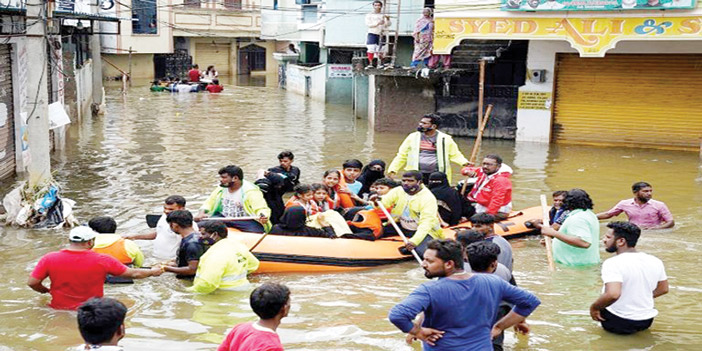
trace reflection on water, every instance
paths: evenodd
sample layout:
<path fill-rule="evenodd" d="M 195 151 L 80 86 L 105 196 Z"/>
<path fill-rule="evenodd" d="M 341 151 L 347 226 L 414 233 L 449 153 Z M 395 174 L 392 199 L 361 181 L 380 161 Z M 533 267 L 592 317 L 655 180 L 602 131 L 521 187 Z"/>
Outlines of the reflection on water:
<path fill-rule="evenodd" d="M 228 85 L 220 95 L 151 93 L 143 86 L 133 88 L 123 101 L 117 87 L 108 91 L 108 114 L 71 126 L 66 150 L 54 158 L 55 177 L 64 185 L 64 195 L 79 202 L 76 211 L 82 221 L 98 215 L 115 216 L 123 232 L 147 232 L 144 215 L 158 210 L 165 196 L 180 193 L 188 199 L 190 209 L 196 209 L 217 182 L 216 169 L 232 162 L 242 166 L 249 180 L 257 169 L 276 165 L 278 151 L 292 149 L 304 182 L 319 181 L 324 170 L 339 166 L 347 158 L 391 160 L 405 134 L 369 132 L 363 120 L 356 121 L 347 106 L 324 105 L 275 88 L 275 80 L 252 77 L 252 86 Z M 702 179 L 698 156 L 691 153 L 650 150 L 547 145 L 486 140 L 482 150 L 500 154 L 514 169 L 514 208 L 537 206 L 539 194 L 578 186 L 590 192 L 598 212 L 631 195 L 630 184 L 643 179 L 653 183 L 656 199 L 666 201 L 676 218 L 676 229 L 644 233 L 639 248 L 664 260 L 670 278 L 671 292 L 656 300 L 660 314 L 650 331 L 626 338 L 605 333 L 589 317 L 588 308 L 600 291 L 599 268 L 569 269 L 560 267 L 556 273 L 548 273 L 544 251 L 535 237 L 514 241 L 515 275 L 520 285 L 538 294 L 543 303 L 531 318 L 532 334 L 526 337 L 507 334 L 506 347 L 521 350 L 696 349 L 702 342 L 699 326 L 702 321 L 702 286 L 695 271 L 702 263 L 702 242 L 694 229 L 702 224 Z M 426 280 L 413 262 L 366 271 L 341 274 L 290 274 L 254 276 L 252 282 L 281 281 L 293 290 L 292 314 L 282 322 L 280 334 L 288 350 L 420 350 L 404 344 L 404 336 L 385 319 L 389 308 Z M 248 293 L 220 292 L 203 297 L 184 292 L 185 284 L 168 275 L 127 285 L 106 287 L 106 294 L 128 304 L 127 337 L 121 343 L 130 350 L 214 350 L 230 326 L 254 318 L 248 306 Z M 65 241 L 65 233 L 1 228 L 0 255 L 4 279 L 0 283 L 0 346 L 16 350 L 64 349 L 80 343 L 73 312 L 57 312 L 44 307 L 49 298 L 35 293 L 25 286 L 27 274 L 42 254 L 58 249 Z M 457 139 L 464 153 L 469 153 L 471 140 Z M 148 256 L 152 243 L 140 242 Z"/>

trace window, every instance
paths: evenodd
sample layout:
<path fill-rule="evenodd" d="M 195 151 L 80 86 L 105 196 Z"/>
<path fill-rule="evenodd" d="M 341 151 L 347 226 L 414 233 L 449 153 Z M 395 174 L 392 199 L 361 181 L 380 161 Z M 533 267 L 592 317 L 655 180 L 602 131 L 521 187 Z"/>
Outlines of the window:
<path fill-rule="evenodd" d="M 224 6 L 229 9 L 241 9 L 242 7 L 242 0 L 224 0 Z"/>
<path fill-rule="evenodd" d="M 184 6 L 187 8 L 199 8 L 201 7 L 201 3 L 200 0 L 185 0 L 184 2 Z"/>
<path fill-rule="evenodd" d="M 157 12 L 157 2 L 153 0 L 132 0 L 132 34 L 157 34 L 158 25 Z"/>
<path fill-rule="evenodd" d="M 302 23 L 316 23 L 318 20 L 318 10 L 317 5 L 304 5 L 306 6 L 302 6 Z"/>

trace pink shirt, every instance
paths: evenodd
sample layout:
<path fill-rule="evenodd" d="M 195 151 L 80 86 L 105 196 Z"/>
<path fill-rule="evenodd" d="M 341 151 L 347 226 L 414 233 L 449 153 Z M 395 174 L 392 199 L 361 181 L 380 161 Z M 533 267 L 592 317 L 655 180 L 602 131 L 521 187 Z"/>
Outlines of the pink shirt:
<path fill-rule="evenodd" d="M 628 217 L 630 222 L 642 228 L 648 228 L 660 225 L 661 223 L 673 220 L 673 216 L 667 207 L 663 202 L 651 199 L 646 203 L 640 205 L 635 202 L 634 198 L 620 201 L 620 202 L 607 212 L 607 214 L 616 216 L 623 212 L 625 212 Z"/>
<path fill-rule="evenodd" d="M 216 351 L 283 351 L 284 349 L 276 332 L 268 328 L 262 327 L 254 322 L 250 322 L 236 325 L 229 333 L 223 342 Z"/>

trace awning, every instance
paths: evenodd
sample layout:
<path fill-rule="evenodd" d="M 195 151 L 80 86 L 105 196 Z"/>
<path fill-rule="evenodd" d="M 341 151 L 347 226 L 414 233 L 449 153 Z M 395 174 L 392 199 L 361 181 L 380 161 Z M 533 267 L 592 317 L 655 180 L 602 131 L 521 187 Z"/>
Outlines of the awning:
<path fill-rule="evenodd" d="M 130 19 L 124 19 L 116 17 L 109 16 L 92 13 L 75 12 L 71 11 L 59 10 L 54 10 L 53 15 L 54 18 L 66 19 L 85 20 L 93 21 L 114 22 L 119 22 L 122 20 L 132 20 Z"/>

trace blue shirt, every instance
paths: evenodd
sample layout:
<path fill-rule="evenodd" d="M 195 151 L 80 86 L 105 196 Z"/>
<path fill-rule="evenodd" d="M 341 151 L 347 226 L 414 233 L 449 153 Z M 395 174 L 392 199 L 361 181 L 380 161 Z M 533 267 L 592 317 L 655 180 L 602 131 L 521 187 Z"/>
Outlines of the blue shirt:
<path fill-rule="evenodd" d="M 492 343 L 490 333 L 494 323 L 499 304 L 503 300 L 515 305 L 513 311 L 522 316 L 528 316 L 541 302 L 534 294 L 513 286 L 496 276 L 489 274 L 475 274 L 467 280 L 442 279 L 422 284 L 403 301 L 392 308 L 389 314 L 390 321 L 405 333 L 409 332 L 413 326 L 412 321 L 419 312 L 425 311 L 423 326 L 445 331 L 443 337 L 436 342 L 434 347 L 424 342 L 423 350 L 492 350 Z"/>
<path fill-rule="evenodd" d="M 350 191 L 355 194 L 358 195 L 363 186 L 363 184 L 359 181 L 357 180 L 353 183 L 348 183 L 346 184 Z"/>

